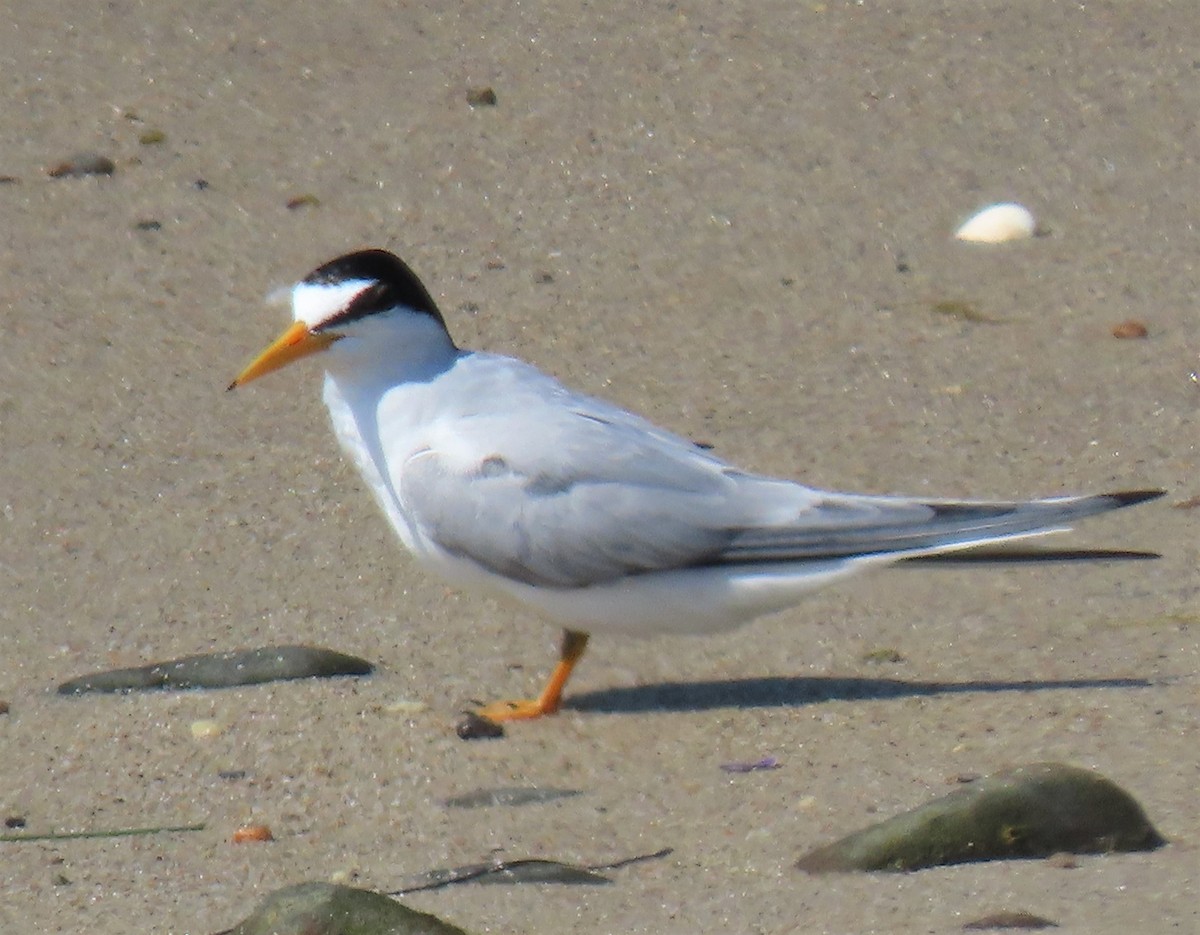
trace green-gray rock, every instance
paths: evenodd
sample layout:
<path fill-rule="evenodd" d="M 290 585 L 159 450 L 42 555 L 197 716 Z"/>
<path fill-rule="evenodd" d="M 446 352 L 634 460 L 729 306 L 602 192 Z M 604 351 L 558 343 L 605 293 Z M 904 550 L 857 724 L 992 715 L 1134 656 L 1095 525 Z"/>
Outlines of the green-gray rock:
<path fill-rule="evenodd" d="M 1018 911 L 1002 910 L 963 924 L 963 931 L 1011 929 L 1026 930 L 1036 930 L 1059 927 L 1056 922 L 1023 910 Z"/>
<path fill-rule="evenodd" d="M 290 886 L 269 894 L 252 914 L 236 926 L 218 935 L 468 935 L 464 930 L 444 922 L 435 916 L 413 910 L 390 898 L 376 892 L 326 883 L 313 882 Z"/>
<path fill-rule="evenodd" d="M 291 645 L 245 651 L 196 655 L 141 667 L 110 670 L 91 674 L 67 681 L 58 687 L 58 694 L 70 695 L 92 692 L 113 692 L 154 689 L 222 688 L 298 678 L 370 674 L 372 665 L 363 659 L 323 648 Z"/>
<path fill-rule="evenodd" d="M 796 866 L 811 873 L 851 871 L 905 871 L 946 864 L 1003 859 L 1044 857 L 1056 853 L 1096 853 L 1155 849 L 1166 842 L 1152 826 L 1138 803 L 1123 789 L 1097 773 L 1057 763 L 1038 763 L 995 774 L 918 808 L 875 825 L 806 854 Z"/>

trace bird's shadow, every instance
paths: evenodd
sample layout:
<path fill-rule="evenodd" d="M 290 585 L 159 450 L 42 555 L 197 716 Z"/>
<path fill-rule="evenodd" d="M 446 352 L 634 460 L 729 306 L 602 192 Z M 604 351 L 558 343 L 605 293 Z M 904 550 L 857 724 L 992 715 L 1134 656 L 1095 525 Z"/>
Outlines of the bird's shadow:
<path fill-rule="evenodd" d="M 786 677 L 779 676 L 691 682 L 667 682 L 650 685 L 605 689 L 572 695 L 564 706 L 575 710 L 604 713 L 636 713 L 654 711 L 701 711 L 724 708 L 784 707 L 842 700 L 870 700 L 972 693 L 1025 692 L 1065 689 L 1096 689 L 1147 688 L 1157 683 L 1141 678 L 1098 678 L 1030 680 L 911 681 L 889 678 L 841 677 Z"/>

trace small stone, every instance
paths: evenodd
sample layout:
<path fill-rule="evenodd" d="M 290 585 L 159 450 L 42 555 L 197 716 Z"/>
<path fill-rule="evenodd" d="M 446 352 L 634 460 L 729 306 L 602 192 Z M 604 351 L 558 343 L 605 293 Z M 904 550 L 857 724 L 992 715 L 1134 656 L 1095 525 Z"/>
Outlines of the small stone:
<path fill-rule="evenodd" d="M 108 157 L 92 152 L 78 153 L 66 160 L 48 169 L 47 173 L 51 178 L 70 177 L 77 177 L 91 175 L 112 175 L 115 171 L 115 163 Z"/>
<path fill-rule="evenodd" d="M 309 207 L 316 207 L 320 205 L 320 201 L 318 197 L 311 193 L 305 193 L 290 198 L 286 203 L 287 209 L 292 210 Z"/>
<path fill-rule="evenodd" d="M 456 725 L 456 733 L 463 740 L 495 739 L 504 737 L 504 729 L 501 724 L 475 712 L 467 711 Z"/>
<path fill-rule="evenodd" d="M 473 108 L 488 106 L 487 107 L 497 106 L 498 101 L 496 93 L 491 86 L 468 89 L 466 94 L 466 98 L 469 105 Z"/>
<path fill-rule="evenodd" d="M 1146 338 L 1149 334 L 1147 327 L 1141 322 L 1133 319 L 1129 319 L 1115 325 L 1112 329 L 1112 334 L 1115 338 L 1122 339 L 1139 339 Z"/>
<path fill-rule="evenodd" d="M 268 842 L 274 840 L 270 827 L 264 824 L 254 824 L 240 827 L 234 831 L 230 842 L 235 844 Z"/>

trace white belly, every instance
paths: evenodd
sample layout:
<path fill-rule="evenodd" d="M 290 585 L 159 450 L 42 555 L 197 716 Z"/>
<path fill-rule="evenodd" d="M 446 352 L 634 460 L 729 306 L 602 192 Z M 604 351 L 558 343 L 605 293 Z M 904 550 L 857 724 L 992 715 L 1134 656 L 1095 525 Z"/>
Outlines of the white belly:
<path fill-rule="evenodd" d="M 781 563 L 767 565 L 710 567 L 634 575 L 609 583 L 580 588 L 554 588 L 532 585 L 499 576 L 467 560 L 426 548 L 415 554 L 420 564 L 432 573 L 465 590 L 513 600 L 539 614 L 543 619 L 564 627 L 590 633 L 610 632 L 644 636 L 667 634 L 703 634 L 730 630 L 761 616 L 785 610 L 799 602 L 807 594 L 876 563 L 866 559 L 848 559 L 802 565 Z"/>

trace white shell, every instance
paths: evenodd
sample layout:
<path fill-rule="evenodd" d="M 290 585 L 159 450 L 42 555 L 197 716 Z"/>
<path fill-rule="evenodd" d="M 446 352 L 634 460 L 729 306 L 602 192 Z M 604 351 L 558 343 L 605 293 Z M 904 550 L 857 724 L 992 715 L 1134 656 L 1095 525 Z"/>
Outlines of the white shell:
<path fill-rule="evenodd" d="M 190 729 L 193 738 L 200 740 L 204 740 L 218 735 L 222 733 L 222 726 L 216 719 L 202 719 L 191 722 Z"/>
<path fill-rule="evenodd" d="M 1036 224 L 1031 212 L 1023 206 L 1013 203 L 1000 203 L 984 208 L 965 222 L 954 234 L 957 239 L 969 242 L 982 243 L 999 243 L 1028 238 L 1034 235 Z"/>

